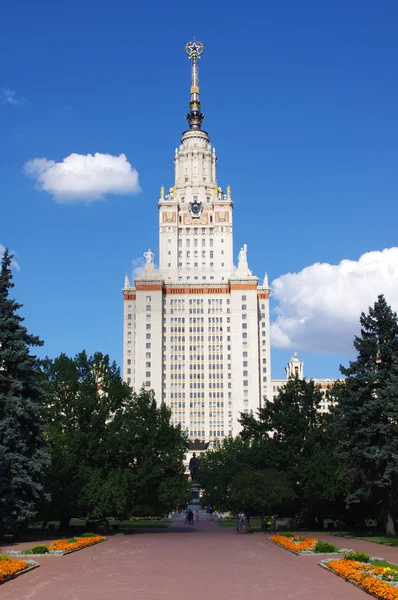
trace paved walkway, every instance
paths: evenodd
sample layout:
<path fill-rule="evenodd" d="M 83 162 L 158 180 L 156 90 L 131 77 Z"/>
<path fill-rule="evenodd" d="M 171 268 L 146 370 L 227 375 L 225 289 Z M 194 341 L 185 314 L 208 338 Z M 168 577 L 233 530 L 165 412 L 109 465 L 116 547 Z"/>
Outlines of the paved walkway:
<path fill-rule="evenodd" d="M 64 557 L 49 556 L 40 558 L 41 567 L 0 587 L 0 600 L 239 600 L 337 600 L 366 600 L 369 596 L 352 585 L 317 566 L 319 558 L 315 556 L 297 556 L 266 541 L 266 535 L 237 534 L 234 528 L 222 528 L 213 521 L 190 526 L 176 525 L 168 530 L 112 537 L 104 543 Z M 398 559 L 398 550 L 354 540 L 331 538 L 338 547 L 349 546 L 393 559 L 392 551 Z"/>

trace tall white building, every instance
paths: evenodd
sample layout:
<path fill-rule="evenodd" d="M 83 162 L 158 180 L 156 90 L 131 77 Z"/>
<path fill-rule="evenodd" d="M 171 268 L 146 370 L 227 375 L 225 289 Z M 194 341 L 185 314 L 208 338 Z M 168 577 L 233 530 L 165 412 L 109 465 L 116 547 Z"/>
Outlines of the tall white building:
<path fill-rule="evenodd" d="M 204 47 L 200 42 L 189 42 L 185 48 L 191 62 L 190 110 L 186 117 L 190 127 L 183 133 L 174 157 L 174 183 L 167 193 L 161 188 L 159 202 L 159 268 L 155 267 L 154 255 L 150 250 L 144 254 L 146 261 L 143 273 L 131 283 L 126 275 L 124 289 L 124 348 L 123 371 L 125 380 L 137 390 L 143 387 L 154 390 L 158 401 L 166 403 L 172 410 L 172 420 L 188 430 L 190 438 L 211 441 L 238 433 L 240 412 L 256 411 L 264 396 L 271 397 L 270 366 L 269 288 L 267 278 L 262 283 L 249 269 L 246 244 L 241 249 L 234 267 L 233 226 L 233 201 L 229 185 L 224 192 L 217 179 L 217 155 L 207 132 L 202 129 L 203 116 L 199 96 L 198 62 Z"/>

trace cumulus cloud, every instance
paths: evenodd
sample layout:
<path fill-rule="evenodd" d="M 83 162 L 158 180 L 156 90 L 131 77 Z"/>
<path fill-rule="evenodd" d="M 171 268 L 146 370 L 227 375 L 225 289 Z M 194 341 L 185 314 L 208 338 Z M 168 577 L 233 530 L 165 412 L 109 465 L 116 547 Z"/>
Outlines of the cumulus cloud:
<path fill-rule="evenodd" d="M 14 258 L 11 263 L 11 266 L 15 268 L 18 271 L 20 271 L 20 266 L 16 260 L 15 262 Z M 1 244 L 0 245 L 0 258 L 2 258 L 6 248 Z M 11 254 L 14 254 L 13 250 L 12 252 L 11 250 Z"/>
<path fill-rule="evenodd" d="M 124 153 L 117 156 L 99 153 L 84 155 L 73 153 L 60 162 L 56 162 L 45 158 L 36 158 L 29 161 L 24 165 L 24 172 L 36 181 L 39 188 L 51 194 L 57 203 L 72 203 L 82 201 L 90 203 L 102 199 L 108 194 L 126 195 L 139 193 L 140 189 L 137 172 L 128 161 Z"/>
<path fill-rule="evenodd" d="M 1 93 L 2 98 L 5 103 L 13 105 L 19 105 L 23 103 L 25 99 L 17 97 L 16 91 L 6 87 L 3 87 Z"/>
<path fill-rule="evenodd" d="M 373 305 L 379 294 L 384 294 L 388 303 L 397 311 L 398 307 L 398 247 L 363 254 L 358 261 L 344 260 L 337 265 L 325 263 L 317 263 L 305 268 L 301 272 L 283 275 L 272 282 L 272 295 L 277 304 L 275 321 L 271 325 L 272 344 L 277 347 L 324 353 L 351 353 L 353 337 L 360 332 L 359 319 L 361 311 L 367 312 L 369 306 Z"/>

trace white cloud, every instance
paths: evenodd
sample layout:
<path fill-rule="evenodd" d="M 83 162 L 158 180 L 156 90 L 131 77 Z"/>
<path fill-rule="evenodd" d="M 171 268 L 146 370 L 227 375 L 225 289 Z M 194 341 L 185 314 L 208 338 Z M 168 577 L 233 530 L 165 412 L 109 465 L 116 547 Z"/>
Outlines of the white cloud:
<path fill-rule="evenodd" d="M 132 260 L 132 280 L 133 282 L 135 278 L 140 276 L 144 270 L 145 260 L 144 256 L 140 256 Z"/>
<path fill-rule="evenodd" d="M 72 203 L 82 201 L 90 203 L 102 199 L 108 194 L 116 194 L 120 195 L 135 194 L 141 192 L 138 180 L 138 173 L 127 160 L 125 155 L 114 156 L 100 153 L 84 155 L 73 153 L 60 162 L 56 162 L 45 158 L 36 158 L 29 161 L 23 166 L 26 174 L 36 180 L 39 189 L 49 192 L 57 203 Z"/>
<path fill-rule="evenodd" d="M 18 271 L 20 271 L 20 266 L 16 260 L 15 262 L 14 258 L 11 263 L 11 266 L 15 268 Z M 0 245 L 0 258 L 2 258 L 6 248 L 1 244 Z M 14 251 L 10 251 L 10 253 L 14 255 Z"/>
<path fill-rule="evenodd" d="M 278 304 L 276 311 L 277 316 L 271 327 L 271 337 L 273 345 L 277 347 L 324 353 L 351 353 L 354 335 L 360 332 L 359 319 L 361 311 L 367 312 L 369 306 L 373 305 L 379 294 L 384 294 L 387 301 L 394 310 L 398 310 L 398 247 L 363 254 L 358 261 L 344 260 L 338 265 L 323 263 L 317 263 L 305 268 L 301 272 L 283 275 L 272 282 L 272 297 Z"/>
<path fill-rule="evenodd" d="M 6 103 L 14 105 L 19 105 L 23 103 L 25 99 L 21 98 L 18 98 L 16 93 L 17 92 L 7 87 L 3 87 L 1 93 L 3 100 Z"/>

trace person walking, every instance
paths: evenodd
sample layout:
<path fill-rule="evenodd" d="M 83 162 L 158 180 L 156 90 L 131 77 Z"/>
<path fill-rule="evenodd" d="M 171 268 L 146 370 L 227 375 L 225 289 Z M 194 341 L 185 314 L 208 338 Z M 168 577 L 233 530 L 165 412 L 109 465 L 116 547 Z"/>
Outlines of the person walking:
<path fill-rule="evenodd" d="M 188 524 L 189 522 L 189 511 L 188 507 L 185 511 L 185 524 Z"/>
<path fill-rule="evenodd" d="M 199 512 L 197 509 L 195 513 L 196 521 L 199 521 Z"/>

